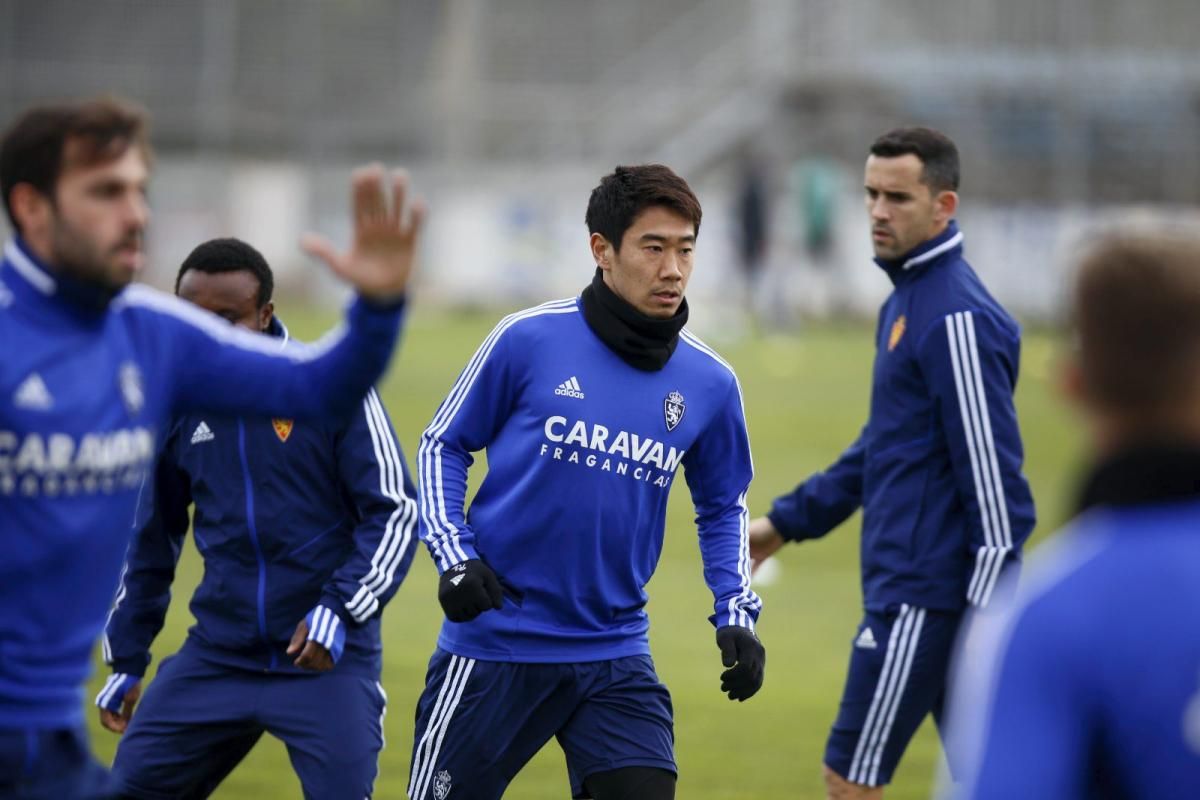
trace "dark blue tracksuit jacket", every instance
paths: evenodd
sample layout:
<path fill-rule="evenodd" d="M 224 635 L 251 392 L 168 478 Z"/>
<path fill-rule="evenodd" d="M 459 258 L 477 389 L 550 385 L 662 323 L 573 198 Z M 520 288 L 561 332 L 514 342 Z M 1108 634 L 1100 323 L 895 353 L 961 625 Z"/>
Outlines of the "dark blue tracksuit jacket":
<path fill-rule="evenodd" d="M 1021 471 L 1023 452 L 1013 398 L 1019 371 L 1020 327 L 988 292 L 962 255 L 962 233 L 953 221 L 943 233 L 896 261 L 876 260 L 896 286 L 879 313 L 869 418 L 859 437 L 830 468 L 807 479 L 791 493 L 776 499 L 768 517 L 787 540 L 822 537 L 862 507 L 861 567 L 865 608 L 881 613 L 901 604 L 955 612 L 968 603 L 986 606 L 1003 566 L 1016 560 L 1035 523 L 1032 495 Z"/>
<path fill-rule="evenodd" d="M 149 646 L 163 625 L 176 564 L 189 525 L 188 506 L 195 505 L 193 535 L 205 564 L 204 576 L 189 605 L 196 620 L 185 647 L 197 649 L 202 658 L 236 668 L 313 674 L 294 666 L 285 650 L 299 621 L 319 603 L 339 614 L 347 632 L 345 650 L 334 669 L 377 679 L 381 667 L 380 612 L 407 573 L 413 556 L 417 515 L 415 492 L 386 412 L 372 389 L 348 422 L 307 423 L 278 418 L 238 418 L 198 411 L 176 419 L 169 430 L 156 468 L 154 493 L 144 493 L 122 583 L 104 636 L 105 656 L 115 672 L 142 676 L 150 660 Z M 286 329 L 275 319 L 271 333 L 286 341 Z"/>

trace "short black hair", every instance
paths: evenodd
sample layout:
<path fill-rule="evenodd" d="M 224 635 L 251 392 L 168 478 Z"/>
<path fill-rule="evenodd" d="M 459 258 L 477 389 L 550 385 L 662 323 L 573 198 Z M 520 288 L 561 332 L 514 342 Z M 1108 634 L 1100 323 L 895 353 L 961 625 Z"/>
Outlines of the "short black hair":
<path fill-rule="evenodd" d="M 253 274 L 259 283 L 257 302 L 259 309 L 271 301 L 273 290 L 273 274 L 267 262 L 260 252 L 248 243 L 236 238 L 216 238 L 196 246 L 183 262 L 178 272 L 174 289 L 178 293 L 181 281 L 185 273 L 192 270 L 211 274 L 240 271 L 247 271 Z"/>
<path fill-rule="evenodd" d="M 648 207 L 663 206 L 681 215 L 692 223 L 698 237 L 702 213 L 700 203 L 687 183 L 668 167 L 658 164 L 645 164 L 634 166 L 617 166 L 611 174 L 602 178 L 600 184 L 591 193 L 585 218 L 589 233 L 601 233 L 613 246 L 618 252 L 624 234 L 639 214 Z"/>
<path fill-rule="evenodd" d="M 24 112 L 7 130 L 0 141 L 0 191 L 7 216 L 15 231 L 21 232 L 13 210 L 10 195 L 16 184 L 28 183 L 44 196 L 54 199 L 57 182 L 65 167 L 103 164 L 122 157 L 131 145 L 137 147 L 148 164 L 152 156 L 148 140 L 148 117 L 142 109 L 126 101 L 109 96 L 76 103 L 33 107 Z"/>
<path fill-rule="evenodd" d="M 929 127 L 904 127 L 891 130 L 877 138 L 870 147 L 870 154 L 878 157 L 891 158 L 913 154 L 923 163 L 922 182 L 935 192 L 957 190 L 960 182 L 960 166 L 958 150 L 954 142 L 944 134 Z"/>
<path fill-rule="evenodd" d="M 1101 240 L 1083 258 L 1075 281 L 1072 318 L 1082 376 L 1092 398 L 1107 410 L 1119 412 L 1147 423 L 1170 416 L 1181 404 L 1194 402 L 1195 392 L 1200 386 L 1200 236 L 1180 230 L 1166 229 L 1121 232 Z"/>

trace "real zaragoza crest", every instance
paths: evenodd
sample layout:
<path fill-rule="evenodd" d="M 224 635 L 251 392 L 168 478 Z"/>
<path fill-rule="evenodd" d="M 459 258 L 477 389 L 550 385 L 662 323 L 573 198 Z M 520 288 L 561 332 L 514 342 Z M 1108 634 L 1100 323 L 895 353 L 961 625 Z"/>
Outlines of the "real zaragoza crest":
<path fill-rule="evenodd" d="M 432 789 L 434 797 L 438 800 L 444 800 L 450 793 L 452 783 L 450 774 L 447 771 L 443 770 L 437 773 L 434 780 Z"/>
<path fill-rule="evenodd" d="M 677 391 L 672 391 L 664 401 L 664 413 L 667 430 L 672 431 L 678 426 L 684 415 L 686 408 L 684 397 Z"/>
<path fill-rule="evenodd" d="M 888 348 L 889 352 L 893 351 L 901 339 L 906 329 L 906 319 L 904 315 L 900 315 L 895 321 L 892 326 L 889 337 Z"/>
<path fill-rule="evenodd" d="M 277 418 L 273 418 L 272 421 L 274 431 L 281 442 L 286 442 L 291 434 L 294 425 L 294 421 L 290 419 Z"/>

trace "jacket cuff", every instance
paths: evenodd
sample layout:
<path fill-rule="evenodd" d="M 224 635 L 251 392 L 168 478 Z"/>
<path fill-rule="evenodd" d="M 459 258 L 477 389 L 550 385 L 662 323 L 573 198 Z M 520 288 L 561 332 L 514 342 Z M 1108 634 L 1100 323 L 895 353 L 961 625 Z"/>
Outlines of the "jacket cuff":
<path fill-rule="evenodd" d="M 138 678 L 143 678 L 150 660 L 148 657 L 124 657 L 115 659 L 110 664 L 113 674 L 120 674 L 132 676 Z"/>
<path fill-rule="evenodd" d="M 124 699 L 129 690 L 142 679 L 138 676 L 115 672 L 108 679 L 97 695 L 94 701 L 96 706 L 114 713 L 119 713 L 124 703 Z"/>
<path fill-rule="evenodd" d="M 967 597 L 968 604 L 978 612 L 989 614 L 994 612 L 1003 613 L 1010 610 L 1015 598 L 1021 564 L 1020 553 L 1008 548 L 991 548 L 981 547 L 977 553 L 976 563 L 985 562 L 987 550 L 997 550 L 1001 553 L 997 558 L 1001 563 L 996 564 L 990 578 L 975 573 L 982 571 L 977 567 L 973 569 L 969 579 Z"/>
<path fill-rule="evenodd" d="M 435 561 L 440 575 L 457 564 L 470 560 L 481 560 L 479 554 L 472 545 L 459 541 L 452 547 L 443 548 L 444 559 L 435 555 Z M 465 557 L 458 555 L 461 550 Z"/>
<path fill-rule="evenodd" d="M 353 312 L 364 312 L 387 316 L 402 313 L 405 308 L 407 299 L 405 294 L 388 301 L 382 301 L 370 299 L 356 293 L 352 308 Z"/>
<path fill-rule="evenodd" d="M 780 514 L 776 507 L 773 506 L 766 516 L 772 525 L 785 541 L 792 542 L 801 540 L 807 538 L 802 530 L 793 527 L 788 524 L 788 520 Z"/>
<path fill-rule="evenodd" d="M 307 640 L 315 642 L 328 650 L 335 664 L 339 661 L 345 645 L 346 627 L 339 613 L 333 608 L 320 604 L 311 611 L 306 617 L 309 628 Z"/>
<path fill-rule="evenodd" d="M 374 609 L 366 614 L 360 619 L 350 611 L 350 603 L 342 599 L 341 595 L 326 588 L 317 602 L 318 606 L 323 606 L 336 614 L 338 619 L 342 620 L 342 625 L 358 626 L 365 622 Z M 361 587 L 361 594 L 368 594 L 365 587 Z M 372 600 L 375 595 L 371 595 L 367 600 Z M 378 601 L 373 605 L 378 607 Z"/>
<path fill-rule="evenodd" d="M 749 613 L 745 615 L 746 621 L 750 624 L 740 624 L 736 622 L 730 622 L 727 613 L 719 615 L 714 613 L 708 617 L 708 620 L 713 627 L 718 630 L 722 628 L 731 627 L 741 627 L 753 632 L 755 631 L 755 621 Z"/>

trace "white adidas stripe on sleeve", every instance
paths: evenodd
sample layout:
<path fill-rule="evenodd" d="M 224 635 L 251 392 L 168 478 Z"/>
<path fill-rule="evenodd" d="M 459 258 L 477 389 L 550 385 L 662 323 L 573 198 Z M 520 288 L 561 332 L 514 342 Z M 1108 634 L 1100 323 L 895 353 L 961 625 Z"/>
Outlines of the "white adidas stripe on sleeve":
<path fill-rule="evenodd" d="M 405 494 L 402 464 L 377 392 L 372 388 L 363 401 L 363 410 L 379 472 L 380 492 L 396 505 L 386 523 L 384 535 L 371 558 L 369 571 L 359 579 L 360 588 L 344 607 L 356 622 L 362 623 L 379 609 L 379 597 L 394 580 L 396 570 L 409 546 L 417 516 L 417 501 Z"/>
<path fill-rule="evenodd" d="M 975 568 L 968 587 L 968 599 L 978 607 L 987 604 L 1007 555 L 1012 549 L 1011 530 L 1002 480 L 1000 475 L 981 370 L 972 311 L 956 312 L 946 317 L 947 337 L 959 406 L 970 459 L 985 543 L 977 553 Z"/>
<path fill-rule="evenodd" d="M 421 516 L 424 521 L 428 544 L 442 571 L 468 558 L 458 542 L 459 530 L 449 519 L 444 493 L 442 452 L 444 444 L 439 440 L 453 422 L 475 383 L 483 367 L 503 333 L 521 320 L 548 314 L 576 313 L 578 308 L 574 297 L 545 304 L 507 316 L 498 324 L 475 352 L 422 436 L 418 454 L 418 481 L 422 498 Z"/>
<path fill-rule="evenodd" d="M 740 542 L 738 567 L 740 583 L 740 593 L 727 604 L 728 624 L 754 629 L 754 621 L 748 612 L 762 610 L 762 600 L 751 588 L 751 561 L 749 553 L 749 536 L 748 531 L 750 516 L 747 500 L 748 488 L 738 497 Z M 685 328 L 681 332 L 680 339 L 715 361 L 727 370 L 733 379 L 743 418 L 746 417 L 743 396 L 739 380 L 732 366 L 710 347 Z M 747 445 L 752 479 L 754 474 L 752 451 L 747 434 Z"/>

